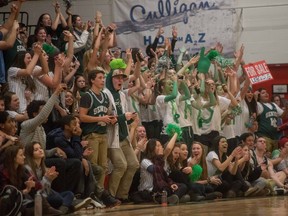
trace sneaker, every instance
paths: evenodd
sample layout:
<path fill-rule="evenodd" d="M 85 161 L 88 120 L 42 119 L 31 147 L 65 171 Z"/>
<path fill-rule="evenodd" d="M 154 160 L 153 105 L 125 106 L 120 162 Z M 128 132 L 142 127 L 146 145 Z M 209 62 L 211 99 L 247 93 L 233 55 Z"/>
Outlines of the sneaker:
<path fill-rule="evenodd" d="M 245 195 L 245 193 L 244 192 L 240 190 L 240 192 L 239 190 L 236 194 L 236 197 L 244 197 Z"/>
<path fill-rule="evenodd" d="M 255 193 L 260 189 L 256 187 L 250 187 L 246 192 L 245 190 L 244 196 L 247 197 L 253 195 L 253 193 Z"/>
<path fill-rule="evenodd" d="M 234 191 L 230 190 L 226 193 L 226 198 L 235 198 L 236 197 L 236 193 Z"/>
<path fill-rule="evenodd" d="M 52 207 L 49 203 L 45 197 L 42 197 L 42 208 L 43 212 L 42 210 L 43 215 L 61 215 L 62 213 L 61 211 Z"/>
<path fill-rule="evenodd" d="M 45 216 L 54 215 L 52 216 L 62 215 L 63 213 L 59 210 L 56 209 L 52 207 L 48 207 L 50 208 L 44 210 L 43 208 L 43 215 Z"/>
<path fill-rule="evenodd" d="M 189 202 L 191 198 L 190 199 L 190 195 L 186 194 L 184 195 L 180 198 L 179 203 L 185 203 Z"/>
<path fill-rule="evenodd" d="M 91 202 L 92 199 L 89 197 L 90 198 L 82 199 L 78 199 L 74 200 L 72 206 L 73 204 L 74 211 L 77 211 L 83 208 L 87 208 Z"/>
<path fill-rule="evenodd" d="M 69 210 L 70 209 L 66 206 L 62 206 L 64 205 L 60 206 L 58 210 L 61 211 L 63 215 L 67 214 Z"/>
<path fill-rule="evenodd" d="M 177 205 L 179 202 L 179 197 L 175 194 L 172 195 L 168 197 L 167 196 L 167 201 L 169 205 Z"/>
<path fill-rule="evenodd" d="M 220 199 L 224 196 L 223 195 L 221 192 L 214 191 L 216 192 L 214 192 L 206 194 L 205 200 L 209 200 Z"/>
<path fill-rule="evenodd" d="M 155 204 L 161 204 L 161 195 L 157 193 L 156 193 L 152 195 L 152 198 Z"/>
<path fill-rule="evenodd" d="M 193 194 L 192 196 L 190 195 L 191 198 L 189 199 L 194 202 L 199 202 L 205 200 L 205 197 L 201 195 L 197 194 Z"/>
<path fill-rule="evenodd" d="M 275 185 L 274 192 L 275 190 L 275 195 L 284 195 L 285 193 L 285 189 L 284 188 L 280 188 L 276 186 Z"/>
<path fill-rule="evenodd" d="M 94 207 L 92 208 L 98 208 L 102 209 L 106 207 L 105 205 L 98 202 L 92 199 L 91 200 L 90 205 Z"/>
<path fill-rule="evenodd" d="M 92 199 L 91 204 L 92 205 L 96 208 L 101 208 L 101 209 L 106 207 L 100 199 L 93 193 L 91 193 L 90 198 Z"/>
<path fill-rule="evenodd" d="M 259 197 L 263 196 L 267 196 L 271 194 L 271 193 L 270 189 L 266 188 L 264 188 L 264 189 L 256 191 L 253 195 L 255 196 L 259 196 Z"/>
<path fill-rule="evenodd" d="M 105 194 L 104 191 L 101 197 L 102 200 L 106 207 L 110 208 L 121 205 L 121 201 L 113 197 L 110 193 L 106 192 Z"/>

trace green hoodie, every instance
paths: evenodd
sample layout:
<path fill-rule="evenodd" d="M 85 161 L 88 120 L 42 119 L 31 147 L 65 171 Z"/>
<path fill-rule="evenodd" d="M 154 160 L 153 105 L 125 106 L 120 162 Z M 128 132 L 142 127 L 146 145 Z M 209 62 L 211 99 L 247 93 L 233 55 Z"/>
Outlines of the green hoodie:
<path fill-rule="evenodd" d="M 121 104 L 121 100 L 119 91 L 116 91 L 113 86 L 112 79 L 112 71 L 110 71 L 106 78 L 106 88 L 110 91 L 113 96 L 115 103 L 117 113 L 118 117 L 117 118 L 119 126 L 119 140 L 120 142 L 124 140 L 124 139 L 128 137 L 128 132 L 126 122 L 125 112 L 124 114 L 122 108 Z M 131 121 L 127 122 L 130 123 L 130 122 Z"/>

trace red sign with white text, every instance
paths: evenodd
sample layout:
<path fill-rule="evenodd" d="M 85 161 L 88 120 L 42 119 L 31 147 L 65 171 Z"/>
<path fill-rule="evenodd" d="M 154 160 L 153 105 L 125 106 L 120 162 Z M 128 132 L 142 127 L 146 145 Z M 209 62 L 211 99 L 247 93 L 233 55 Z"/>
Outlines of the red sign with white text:
<path fill-rule="evenodd" d="M 261 83 L 266 81 L 273 80 L 272 74 L 271 73 L 265 61 L 263 61 L 265 60 L 257 62 L 248 64 L 243 66 L 246 73 L 249 78 L 252 85 L 255 84 Z"/>

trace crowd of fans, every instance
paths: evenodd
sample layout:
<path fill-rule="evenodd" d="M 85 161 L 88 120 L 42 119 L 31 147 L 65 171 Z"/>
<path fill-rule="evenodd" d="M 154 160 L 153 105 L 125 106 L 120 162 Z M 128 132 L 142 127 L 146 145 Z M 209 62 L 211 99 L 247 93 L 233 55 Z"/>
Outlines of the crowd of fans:
<path fill-rule="evenodd" d="M 117 47 L 116 25 L 112 23 L 104 27 L 100 11 L 95 14 L 95 22 L 83 22 L 80 15 L 71 14 L 71 4 L 66 5 L 66 16 L 61 13 L 60 2 L 53 5 L 56 14 L 54 20 L 46 12 L 40 16 L 33 35 L 28 35 L 26 26 L 16 20 L 24 0 L 17 0 L 11 7 L 11 15 L 0 28 L 0 81 L 1 85 L 0 108 L 0 191 L 10 184 L 20 191 L 25 201 L 21 205 L 21 211 L 30 216 L 37 207 L 36 196 L 41 195 L 43 215 L 59 215 L 91 207 L 101 208 L 112 207 L 129 202 L 140 203 L 153 202 L 160 203 L 163 190 L 167 195 L 168 204 L 174 204 L 222 198 L 277 195 L 286 193 L 288 169 L 288 140 L 283 131 L 286 126 L 283 122 L 287 116 L 288 109 L 281 103 L 282 97 L 276 96 L 271 99 L 265 89 L 253 89 L 244 71 L 244 46 L 235 52 L 235 58 L 224 58 L 223 45 L 219 42 L 212 48 L 190 55 L 184 47 L 177 47 L 177 27 L 172 27 L 171 38 L 165 38 L 164 45 L 158 46 L 159 37 L 164 33 L 163 28 L 159 29 L 154 41 L 145 51 L 129 47 L 124 51 Z M 175 48 L 180 50 L 180 56 L 173 55 Z M 4 211 L 4 202 L 2 202 L 0 211 Z"/>

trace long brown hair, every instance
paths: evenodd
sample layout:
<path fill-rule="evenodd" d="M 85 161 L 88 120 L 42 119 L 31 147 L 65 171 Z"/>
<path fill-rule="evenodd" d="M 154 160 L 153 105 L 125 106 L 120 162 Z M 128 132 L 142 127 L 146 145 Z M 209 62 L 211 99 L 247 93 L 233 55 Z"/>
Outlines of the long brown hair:
<path fill-rule="evenodd" d="M 193 157 L 192 152 L 193 145 L 196 144 L 200 145 L 202 150 L 202 153 L 199 164 L 202 168 L 203 169 L 202 174 L 200 178 L 200 180 L 206 180 L 208 177 L 208 172 L 206 160 L 206 154 L 204 146 L 202 143 L 195 141 L 192 143 L 191 150 L 191 158 Z"/>
<path fill-rule="evenodd" d="M 26 158 L 25 159 L 27 164 L 29 165 L 33 172 L 34 177 L 36 178 L 39 180 L 42 180 L 40 179 L 38 179 L 37 174 L 36 169 L 36 164 L 34 160 L 34 145 L 39 144 L 41 147 L 42 149 L 42 145 L 38 142 L 30 142 L 32 143 L 28 143 L 25 147 L 25 154 Z M 42 158 L 40 165 L 40 167 L 42 171 L 42 175 L 46 174 L 45 173 L 46 167 L 44 161 L 45 158 Z"/>
<path fill-rule="evenodd" d="M 157 155 L 156 155 L 155 151 L 156 145 L 158 140 L 153 138 L 151 139 L 149 139 L 147 143 L 146 148 L 143 155 L 143 159 L 148 159 L 152 161 L 154 160 L 152 159 L 155 159 Z"/>
<path fill-rule="evenodd" d="M 167 158 L 167 162 L 169 165 L 172 171 L 173 170 L 179 170 L 179 164 L 180 166 L 179 157 L 174 164 L 173 159 L 173 151 L 175 148 L 179 148 L 180 150 L 181 145 L 180 143 L 176 143 L 173 148 L 171 152 L 170 153 Z"/>
<path fill-rule="evenodd" d="M 22 188 L 24 181 L 23 183 L 24 171 L 24 166 L 22 165 L 18 165 L 18 166 L 15 170 L 15 159 L 20 149 L 24 150 L 24 148 L 22 145 L 18 144 L 14 145 L 13 145 L 6 148 L 4 154 L 4 160 L 3 164 L 6 169 L 7 169 L 9 177 L 10 183 L 14 186 L 18 188 Z"/>

